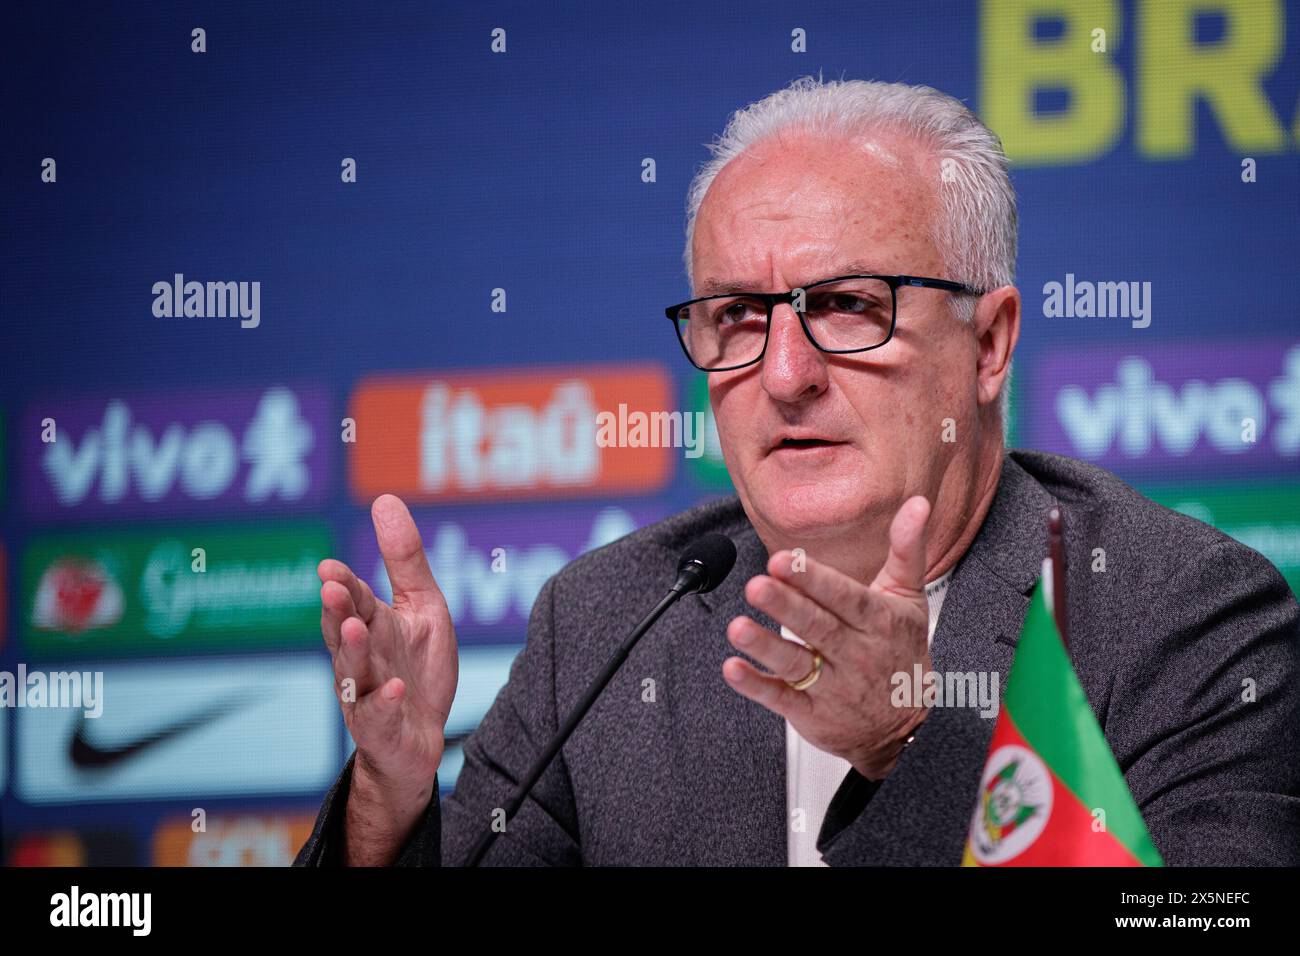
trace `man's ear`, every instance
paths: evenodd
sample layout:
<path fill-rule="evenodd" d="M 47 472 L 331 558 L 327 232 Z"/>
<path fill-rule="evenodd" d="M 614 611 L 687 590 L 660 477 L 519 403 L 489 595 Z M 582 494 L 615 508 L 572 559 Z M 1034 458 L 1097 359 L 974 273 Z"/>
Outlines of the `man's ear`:
<path fill-rule="evenodd" d="M 986 405 L 996 401 L 1005 379 L 1009 372 L 1012 356 L 1018 340 L 1021 314 L 1021 296 L 1014 286 L 1008 285 L 993 290 L 982 297 L 978 303 L 973 320 L 977 351 L 977 383 L 979 404 Z"/>

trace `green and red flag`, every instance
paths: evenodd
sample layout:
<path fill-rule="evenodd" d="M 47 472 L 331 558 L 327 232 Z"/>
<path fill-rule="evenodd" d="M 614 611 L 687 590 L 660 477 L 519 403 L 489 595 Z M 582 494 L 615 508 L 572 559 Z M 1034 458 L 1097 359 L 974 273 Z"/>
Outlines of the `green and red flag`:
<path fill-rule="evenodd" d="M 1032 595 L 984 769 L 963 859 L 963 866 L 1164 866 L 1077 678 L 1044 595 L 1045 572 Z"/>

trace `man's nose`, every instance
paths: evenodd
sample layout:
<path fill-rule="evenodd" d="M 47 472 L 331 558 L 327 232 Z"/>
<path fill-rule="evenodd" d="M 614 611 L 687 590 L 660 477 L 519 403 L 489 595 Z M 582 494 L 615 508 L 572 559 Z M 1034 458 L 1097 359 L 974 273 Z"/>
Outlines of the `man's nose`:
<path fill-rule="evenodd" d="M 805 334 L 799 318 L 790 304 L 781 302 L 773 310 L 766 352 L 762 361 L 762 378 L 764 388 L 775 400 L 788 403 L 803 401 L 821 394 L 827 387 L 827 356 L 815 347 Z"/>

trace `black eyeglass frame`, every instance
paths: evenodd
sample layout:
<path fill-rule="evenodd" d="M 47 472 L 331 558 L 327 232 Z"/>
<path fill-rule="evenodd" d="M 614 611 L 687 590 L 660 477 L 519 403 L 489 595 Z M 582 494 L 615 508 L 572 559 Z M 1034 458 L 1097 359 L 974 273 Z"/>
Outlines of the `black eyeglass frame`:
<path fill-rule="evenodd" d="M 967 284 L 945 279 L 905 275 L 856 274 L 830 278 L 780 293 L 748 292 L 721 293 L 689 300 L 665 309 L 665 314 L 673 324 L 679 343 L 688 360 L 696 368 L 706 372 L 729 371 L 746 367 L 762 360 L 769 340 L 772 315 L 777 304 L 789 304 L 793 307 L 796 292 L 851 279 L 875 279 L 884 281 L 891 289 L 891 322 L 887 336 L 878 344 L 856 349 L 828 349 L 818 343 L 808 325 L 803 312 L 795 310 L 806 337 L 818 350 L 828 354 L 854 354 L 873 350 L 888 344 L 895 332 L 897 321 L 897 289 L 902 286 L 933 288 L 960 294 L 982 296 L 988 293 Z M 682 309 L 701 302 L 727 298 L 751 299 L 763 302 L 767 308 L 763 348 L 754 359 L 736 365 L 711 368 L 700 366 L 691 355 L 685 341 L 679 316 Z"/>

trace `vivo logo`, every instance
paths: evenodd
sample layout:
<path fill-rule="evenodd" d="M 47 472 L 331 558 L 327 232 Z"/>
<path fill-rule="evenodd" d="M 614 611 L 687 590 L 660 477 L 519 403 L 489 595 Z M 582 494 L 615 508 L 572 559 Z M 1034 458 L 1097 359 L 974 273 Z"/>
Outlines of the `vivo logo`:
<path fill-rule="evenodd" d="M 464 621 L 480 625 L 500 624 L 508 617 L 525 621 L 545 581 L 560 570 L 579 554 L 611 542 L 635 530 L 636 524 L 631 515 L 620 508 L 604 508 L 589 520 L 587 537 L 574 549 L 545 541 L 510 543 L 504 537 L 493 547 L 472 545 L 466 528 L 457 522 L 447 521 L 439 524 L 431 537 L 426 537 L 426 553 L 432 572 L 445 598 L 453 621 L 458 624 Z M 375 576 L 386 599 L 391 596 L 391 587 L 380 561 Z"/>
<path fill-rule="evenodd" d="M 206 400 L 179 396 L 174 400 L 116 398 L 95 406 L 80 405 L 63 412 L 56 408 L 40 419 L 40 444 L 31 449 L 31 459 L 39 462 L 39 471 L 29 474 L 28 497 L 34 508 L 120 511 L 163 503 L 176 504 L 296 502 L 323 495 L 324 453 L 317 440 L 324 424 L 324 400 L 303 404 L 293 391 L 278 386 L 258 393 L 216 396 Z"/>
<path fill-rule="evenodd" d="M 1189 350 L 1153 349 L 1143 355 L 1106 352 L 1054 357 L 1046 363 L 1036 382 L 1040 406 L 1054 410 L 1054 421 L 1038 421 L 1032 443 L 1047 450 L 1084 457 L 1111 466 L 1136 459 L 1173 460 L 1202 464 L 1211 468 L 1232 458 L 1231 473 L 1240 478 L 1241 469 L 1283 471 L 1293 467 L 1300 450 L 1300 346 L 1281 348 L 1257 345 Z"/>
<path fill-rule="evenodd" d="M 476 510 L 445 521 L 417 520 L 430 566 L 458 630 L 472 635 L 474 628 L 523 634 L 533 604 L 545 581 L 582 553 L 611 542 L 660 517 L 660 513 L 643 505 L 627 507 L 583 507 L 558 503 L 510 515 Z M 385 601 L 391 597 L 391 587 L 368 524 L 357 532 L 357 568 L 372 569 L 371 583 Z"/>
<path fill-rule="evenodd" d="M 1251 447 L 1242 438 L 1244 420 L 1259 423 L 1267 410 L 1262 394 L 1246 380 L 1225 379 L 1211 385 L 1200 381 L 1187 382 L 1180 390 L 1155 379 L 1151 366 L 1139 357 L 1122 360 L 1116 371 L 1117 384 L 1101 386 L 1092 397 L 1082 388 L 1068 385 L 1057 394 L 1056 410 L 1076 449 L 1093 458 L 1109 450 L 1113 444 L 1130 457 L 1146 455 L 1156 444 L 1175 455 L 1186 455 L 1203 436 L 1214 449 L 1225 454 L 1241 454 Z"/>

